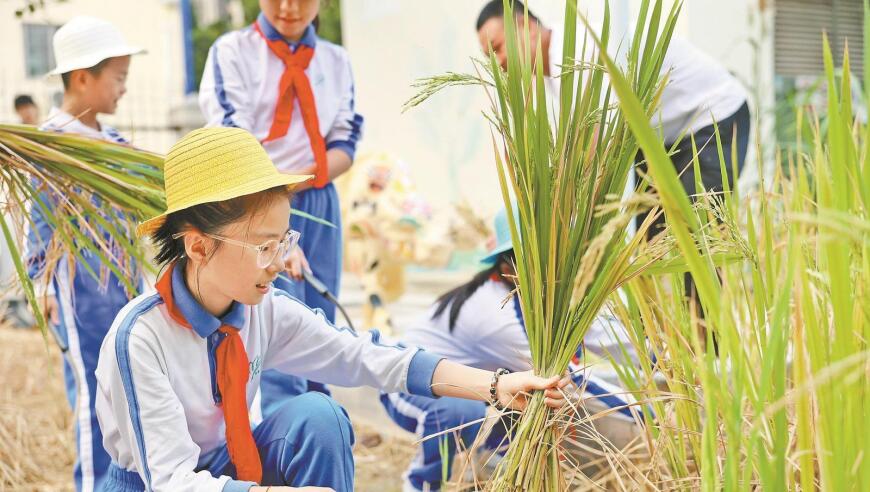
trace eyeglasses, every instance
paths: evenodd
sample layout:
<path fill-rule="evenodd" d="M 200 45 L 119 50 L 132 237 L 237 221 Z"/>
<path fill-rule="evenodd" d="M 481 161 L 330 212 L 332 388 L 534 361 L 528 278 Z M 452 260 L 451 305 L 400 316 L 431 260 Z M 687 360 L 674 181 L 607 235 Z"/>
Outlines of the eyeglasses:
<path fill-rule="evenodd" d="M 290 229 L 282 240 L 270 239 L 259 245 L 254 245 L 241 241 L 225 237 L 207 233 L 202 233 L 206 236 L 213 239 L 253 250 L 257 252 L 257 264 L 258 268 L 266 268 L 274 262 L 275 258 L 279 257 L 283 260 L 286 260 L 288 254 L 297 246 L 301 235 L 300 232 Z M 178 232 L 171 237 L 177 239 L 184 236 L 187 232 Z"/>

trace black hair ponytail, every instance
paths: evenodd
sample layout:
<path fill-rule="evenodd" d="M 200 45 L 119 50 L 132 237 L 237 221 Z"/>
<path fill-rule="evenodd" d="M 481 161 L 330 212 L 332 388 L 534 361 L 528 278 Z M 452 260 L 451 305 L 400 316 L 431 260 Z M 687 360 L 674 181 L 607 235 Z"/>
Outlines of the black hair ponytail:
<path fill-rule="evenodd" d="M 498 256 L 494 264 L 490 267 L 477 273 L 470 281 L 457 287 L 441 295 L 436 301 L 437 307 L 431 319 L 435 319 L 439 317 L 449 308 L 449 332 L 453 331 L 460 312 L 466 301 L 488 280 L 494 275 L 498 275 L 501 279 L 501 264 L 513 264 L 514 260 L 513 250 L 503 253 Z"/>

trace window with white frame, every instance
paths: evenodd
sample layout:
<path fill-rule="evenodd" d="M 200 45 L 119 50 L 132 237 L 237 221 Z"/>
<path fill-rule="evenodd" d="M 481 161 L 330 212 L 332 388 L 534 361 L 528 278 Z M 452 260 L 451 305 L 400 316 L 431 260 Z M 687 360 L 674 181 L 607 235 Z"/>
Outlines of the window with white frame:
<path fill-rule="evenodd" d="M 55 62 L 52 44 L 52 37 L 59 26 L 47 24 L 39 24 L 25 23 L 23 26 L 25 70 L 27 77 L 33 78 L 43 76 L 52 69 L 54 68 Z"/>

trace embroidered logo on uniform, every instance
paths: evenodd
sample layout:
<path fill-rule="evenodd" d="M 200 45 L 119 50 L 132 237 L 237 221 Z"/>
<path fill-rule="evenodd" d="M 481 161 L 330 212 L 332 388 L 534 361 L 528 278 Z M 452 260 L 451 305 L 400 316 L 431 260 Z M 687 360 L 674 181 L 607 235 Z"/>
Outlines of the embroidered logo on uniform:
<path fill-rule="evenodd" d="M 261 373 L 262 363 L 262 357 L 258 354 L 249 364 L 249 375 L 250 373 L 249 381 L 252 380 Z"/>

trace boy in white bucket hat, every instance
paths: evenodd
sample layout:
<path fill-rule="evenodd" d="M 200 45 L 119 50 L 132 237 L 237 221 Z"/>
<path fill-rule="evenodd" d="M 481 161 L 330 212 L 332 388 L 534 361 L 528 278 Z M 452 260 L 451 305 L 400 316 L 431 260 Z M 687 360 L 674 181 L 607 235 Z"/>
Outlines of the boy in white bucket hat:
<path fill-rule="evenodd" d="M 137 293 L 127 293 L 118 278 L 111 274 L 98 281 L 87 271 L 106 272 L 106 268 L 97 257 L 86 257 L 71 267 L 72 259 L 63 259 L 49 279 L 42 278 L 47 247 L 51 244 L 53 228 L 43 215 L 43 207 L 51 207 L 58 199 L 44 192 L 40 205 L 34 204 L 31 210 L 32 226 L 28 234 L 28 264 L 31 277 L 40 277 L 38 284 L 49 286 L 43 297 L 43 310 L 51 326 L 57 333 L 65 352 L 64 372 L 68 400 L 75 411 L 77 460 L 74 469 L 74 481 L 78 491 L 99 490 L 111 461 L 104 449 L 94 407 L 96 386 L 95 373 L 100 346 L 117 313 Z M 96 117 L 100 114 L 114 114 L 119 99 L 126 93 L 125 83 L 131 55 L 142 53 L 142 49 L 128 44 L 117 27 L 101 19 L 83 16 L 73 18 L 54 34 L 53 44 L 57 67 L 48 75 L 60 75 L 64 86 L 63 101 L 60 108 L 52 108 L 48 119 L 40 128 L 45 130 L 79 134 L 88 137 L 120 143 L 128 143 L 116 130 L 99 122 Z"/>
<path fill-rule="evenodd" d="M 44 126 L 48 129 L 55 129 L 118 142 L 126 142 L 116 131 L 103 127 L 97 120 L 97 114 L 114 114 L 119 100 L 126 91 L 125 83 L 132 55 L 143 53 L 144 49 L 127 44 L 118 28 L 103 20 L 86 16 L 78 16 L 66 23 L 54 34 L 53 45 L 57 66 L 48 75 L 61 75 L 64 88 L 64 95 L 61 108 L 54 108 Z"/>

